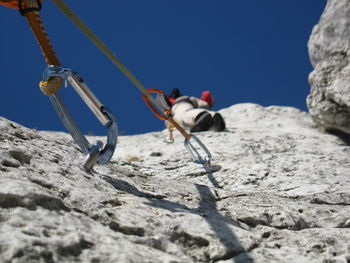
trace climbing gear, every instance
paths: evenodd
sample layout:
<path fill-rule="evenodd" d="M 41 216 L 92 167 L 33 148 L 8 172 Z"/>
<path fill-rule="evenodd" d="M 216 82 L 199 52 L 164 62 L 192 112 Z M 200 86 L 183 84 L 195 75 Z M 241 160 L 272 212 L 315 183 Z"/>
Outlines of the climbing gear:
<path fill-rule="evenodd" d="M 25 13 L 33 11 L 40 11 L 42 7 L 41 2 L 38 0 L 36 0 L 37 7 L 31 6 L 33 7 L 25 7 L 24 3 L 23 5 L 23 0 L 18 0 L 18 8 L 21 15 L 24 16 L 25 14 Z"/>
<path fill-rule="evenodd" d="M 199 148 L 196 148 L 191 142 L 191 141 L 186 139 L 184 143 L 184 144 L 186 148 L 190 153 L 192 157 L 192 159 L 196 162 L 204 165 L 205 167 L 210 168 L 211 164 L 212 156 L 208 149 L 205 146 L 198 138 L 198 137 L 192 134 L 191 135 L 191 139 L 198 144 Z M 201 149 L 204 153 L 206 157 L 202 159 L 202 155 L 204 155 L 200 153 L 198 149 Z"/>
<path fill-rule="evenodd" d="M 198 151 L 193 151 L 196 149 L 190 141 L 192 137 L 196 138 L 195 136 L 189 134 L 172 118 L 170 108 L 165 102 L 165 95 L 163 91 L 158 91 L 164 95 L 155 99 L 150 93 L 155 91 L 154 89 L 148 90 L 141 83 L 127 68 L 107 46 L 101 41 L 81 19 L 74 13 L 74 11 L 67 6 L 63 0 L 51 0 L 74 24 L 97 46 L 124 74 L 142 93 L 145 100 L 148 105 L 158 118 L 169 121 L 185 138 L 185 147 L 189 150 L 194 161 L 202 163 L 205 162 L 209 164 L 212 157 L 210 153 L 204 145 L 203 143 L 198 143 L 200 142 L 198 138 L 193 140 L 199 145 L 199 148 L 202 148 L 207 156 L 206 158 L 202 158 L 198 153 Z M 158 108 L 159 112 L 154 108 Z"/>
<path fill-rule="evenodd" d="M 161 120 L 165 120 L 169 123 L 166 125 L 170 125 L 176 129 L 185 137 L 184 146 L 189 152 L 194 162 L 200 163 L 210 168 L 210 163 L 212 159 L 212 156 L 210 152 L 200 140 L 193 134 L 188 133 L 172 118 L 170 106 L 166 102 L 166 96 L 164 92 L 160 90 L 156 89 L 149 89 L 148 94 L 152 93 L 156 93 L 156 98 L 153 100 L 158 103 L 151 103 L 147 96 L 143 95 L 143 99 L 150 108 L 153 113 Z M 203 159 L 202 155 L 206 156 Z M 159 110 L 157 112 L 156 106 Z M 197 147 L 193 144 L 196 143 Z"/>
<path fill-rule="evenodd" d="M 115 150 L 117 142 L 118 132 L 117 123 L 112 113 L 104 106 L 100 102 L 89 89 L 77 72 L 73 71 L 70 69 L 57 66 L 49 66 L 43 74 L 43 80 L 39 85 L 44 85 L 46 81 L 52 77 L 57 77 L 64 81 L 65 85 L 70 84 L 94 114 L 101 124 L 107 128 L 107 143 L 104 148 L 102 141 L 97 141 L 91 146 L 78 127 L 67 109 L 58 93 L 53 94 L 49 98 L 62 122 L 82 151 L 87 157 L 83 165 L 86 170 L 90 171 L 96 163 L 101 164 L 107 163 L 111 158 Z"/>
<path fill-rule="evenodd" d="M 170 144 L 175 142 L 174 141 L 173 133 L 175 129 L 175 128 L 171 123 L 166 120 L 165 123 L 168 130 L 168 134 L 167 138 L 165 142 Z"/>
<path fill-rule="evenodd" d="M 149 96 L 144 95 L 142 96 L 145 102 L 149 107 L 154 114 L 161 120 L 167 120 L 171 115 L 171 111 L 170 107 L 167 103 L 165 97 L 166 96 L 164 92 L 158 89 L 148 89 L 147 92 L 148 94 L 152 93 L 156 93 L 156 97 L 155 99 L 151 96 L 153 98 L 153 102 L 149 100 Z"/>
<path fill-rule="evenodd" d="M 148 105 L 151 110 L 160 120 L 164 120 L 167 128 L 169 132 L 167 138 L 165 142 L 171 144 L 169 143 L 174 143 L 173 132 L 175 128 L 167 119 L 170 117 L 171 113 L 170 107 L 168 102 L 165 100 L 166 96 L 163 91 L 156 89 L 147 89 L 148 93 L 156 93 L 157 95 L 155 99 L 160 110 L 160 112 L 157 111 L 157 110 L 148 99 L 146 96 L 143 96 L 144 102 Z"/>
<path fill-rule="evenodd" d="M 83 165 L 87 171 L 91 171 L 95 163 L 104 164 L 110 160 L 116 148 L 118 134 L 116 121 L 111 111 L 102 105 L 89 89 L 77 72 L 62 67 L 54 51 L 45 29 L 39 13 L 42 0 L 0 0 L 0 4 L 13 8 L 18 9 L 22 15 L 26 18 L 36 38 L 47 63 L 48 67 L 44 74 L 43 81 L 39 83 L 41 89 L 45 95 L 49 96 L 51 102 L 61 120 L 75 141 L 87 157 Z M 62 99 L 57 92 L 62 86 L 62 82 L 70 84 L 76 91 L 89 107 L 102 124 L 107 128 L 107 143 L 104 148 L 102 141 L 97 141 L 91 145 L 84 136 L 73 119 L 71 115 L 64 104 Z"/>
<path fill-rule="evenodd" d="M 21 2 L 23 1 L 15 0 L 0 0 L 0 4 L 5 6 L 8 7 L 16 9 L 20 9 L 20 2 Z M 42 1 L 43 3 L 43 0 L 41 0 L 40 3 L 40 5 Z"/>
<path fill-rule="evenodd" d="M 141 83 L 126 67 L 106 45 L 101 41 L 79 17 L 67 6 L 63 0 L 53 0 L 51 1 L 99 48 L 119 69 L 142 93 L 144 98 L 150 103 L 147 105 L 154 105 L 150 109 L 157 107 L 162 113 L 156 115 L 162 119 L 163 117 L 185 137 L 185 147 L 190 151 L 191 155 L 195 161 L 207 164 L 209 164 L 212 157 L 210 153 L 204 145 L 195 135 L 189 134 L 172 118 L 170 108 L 169 106 L 165 107 L 162 103 L 154 98 Z M 39 42 L 44 54 L 48 65 L 61 66 L 57 59 L 53 64 L 50 55 L 54 54 L 52 47 L 48 51 L 44 48 L 44 44 L 49 41 L 43 27 L 37 33 L 35 30 L 38 26 L 42 25 L 38 11 L 34 10 L 33 11 L 24 13 L 27 18 Z M 41 84 L 41 89 L 50 93 L 56 94 L 59 85 L 60 77 L 58 82 L 54 76 Z M 206 154 L 206 158 L 202 158 L 198 151 L 194 150 L 196 149 L 190 140 L 193 139 Z M 27 8 L 33 8 L 27 5 L 27 1 L 36 4 L 35 8 L 39 8 L 36 0 L 23 0 Z M 32 14 L 36 14 L 38 21 L 31 22 Z M 46 41 L 41 42 L 42 35 L 46 36 Z"/>

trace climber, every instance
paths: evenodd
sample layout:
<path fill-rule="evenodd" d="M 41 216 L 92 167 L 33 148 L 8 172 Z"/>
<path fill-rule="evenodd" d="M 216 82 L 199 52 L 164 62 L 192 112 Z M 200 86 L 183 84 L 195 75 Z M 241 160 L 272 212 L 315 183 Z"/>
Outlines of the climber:
<path fill-rule="evenodd" d="M 169 102 L 171 105 L 171 111 L 174 118 L 181 125 L 192 132 L 209 131 L 223 131 L 225 128 L 225 122 L 221 114 L 216 112 L 212 111 L 212 107 L 214 103 L 214 99 L 210 92 L 211 91 L 203 91 L 200 99 L 192 96 L 182 96 L 180 90 L 176 88 L 174 88 L 171 93 L 168 97 Z"/>

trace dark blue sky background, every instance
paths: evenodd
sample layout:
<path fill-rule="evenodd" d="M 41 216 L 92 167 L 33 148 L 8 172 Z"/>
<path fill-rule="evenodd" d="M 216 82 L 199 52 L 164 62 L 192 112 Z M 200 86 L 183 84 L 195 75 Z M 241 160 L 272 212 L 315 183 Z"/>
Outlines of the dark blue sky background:
<path fill-rule="evenodd" d="M 216 100 L 215 110 L 219 110 L 237 103 L 248 102 L 257 103 L 265 106 L 274 105 L 293 106 L 305 111 L 307 110 L 305 101 L 310 89 L 307 78 L 312 69 L 307 50 L 307 42 L 313 26 L 317 23 L 326 4 L 326 0 L 295 0 L 289 1 L 271 0 L 179 0 L 77 1 L 67 0 L 67 4 L 78 14 L 147 88 L 155 88 L 170 92 L 173 87 L 181 89 L 184 94 L 199 96 L 202 90 L 211 90 Z M 164 129 L 164 123 L 156 118 L 143 102 L 140 92 L 50 1 L 45 0 L 41 13 L 48 33 L 62 65 L 77 70 L 100 101 L 111 109 L 118 119 L 120 132 L 127 135 Z M 47 97 L 41 93 L 38 84 L 46 65 L 35 40 L 25 19 L 14 10 L 0 6 L 1 39 L 0 44 L 0 74 L 1 80 L 0 99 L 0 115 L 31 128 L 43 130 L 65 130 L 53 109 Z M 77 96 L 68 88 L 60 91 L 84 133 L 105 134 L 104 129 Z"/>

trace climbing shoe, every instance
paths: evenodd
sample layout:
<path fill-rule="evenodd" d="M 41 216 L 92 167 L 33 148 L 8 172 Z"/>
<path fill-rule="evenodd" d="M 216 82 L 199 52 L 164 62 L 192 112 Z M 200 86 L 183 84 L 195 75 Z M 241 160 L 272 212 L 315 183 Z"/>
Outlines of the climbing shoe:
<path fill-rule="evenodd" d="M 219 132 L 225 130 L 225 122 L 223 118 L 220 113 L 215 113 L 212 119 L 213 119 L 213 123 L 211 127 L 210 126 L 210 130 Z"/>
<path fill-rule="evenodd" d="M 207 112 L 202 112 L 196 117 L 194 126 L 192 127 L 190 131 L 193 132 L 207 131 L 213 124 L 213 119 L 209 113 Z"/>

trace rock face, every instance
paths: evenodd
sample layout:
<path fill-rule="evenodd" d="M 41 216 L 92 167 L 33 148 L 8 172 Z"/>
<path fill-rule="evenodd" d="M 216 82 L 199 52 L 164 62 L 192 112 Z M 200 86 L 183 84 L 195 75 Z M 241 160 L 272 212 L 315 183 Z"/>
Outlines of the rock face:
<path fill-rule="evenodd" d="M 192 163 L 188 154 L 182 144 L 183 139 L 178 133 L 172 146 L 165 143 L 166 131 L 121 137 L 113 161 L 105 166 L 97 166 L 92 174 L 86 173 L 80 166 L 83 156 L 67 134 L 32 130 L 2 118 L 0 124 L 0 262 L 166 262 L 170 263 L 203 262 L 350 262 L 350 166 L 349 161 L 350 147 L 333 135 L 323 133 L 315 128 L 310 116 L 293 108 L 281 107 L 263 107 L 253 104 L 239 104 L 221 111 L 226 120 L 227 130 L 221 133 L 205 132 L 197 135 L 214 155 L 213 171 L 208 171 L 198 164 Z"/>
<path fill-rule="evenodd" d="M 315 121 L 327 129 L 338 130 L 350 134 L 350 0 L 329 0 L 319 22 L 314 28 L 308 44 L 309 52 L 314 70 L 309 76 L 309 81 L 312 88 L 307 100 L 309 111 Z"/>

